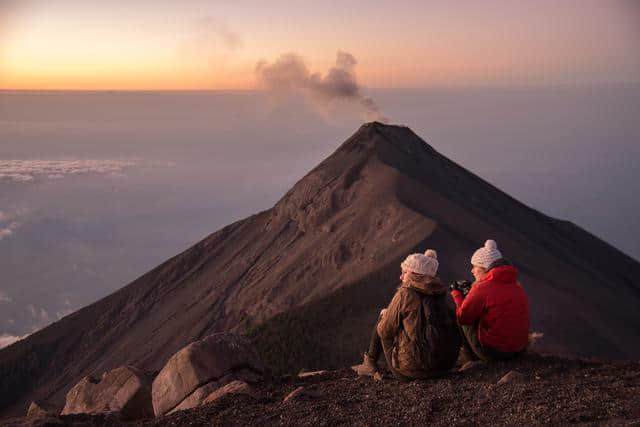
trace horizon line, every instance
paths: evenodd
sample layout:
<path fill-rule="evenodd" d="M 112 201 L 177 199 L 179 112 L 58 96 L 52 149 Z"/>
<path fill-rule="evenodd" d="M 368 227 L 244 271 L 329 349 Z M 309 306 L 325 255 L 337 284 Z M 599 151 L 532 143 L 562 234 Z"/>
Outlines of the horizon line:
<path fill-rule="evenodd" d="M 598 82 L 594 83 L 496 83 L 474 84 L 446 85 L 422 86 L 386 87 L 362 87 L 362 90 L 422 90 L 445 89 L 459 89 L 490 88 L 494 89 L 505 88 L 580 88 L 601 87 L 605 86 L 612 87 L 640 87 L 640 82 Z M 101 88 L 97 89 L 59 88 L 0 88 L 0 92 L 98 92 L 102 93 L 107 92 L 195 92 L 269 92 L 269 89 L 255 88 L 234 88 L 214 89 L 210 88 L 196 89 L 173 89 L 151 88 Z"/>

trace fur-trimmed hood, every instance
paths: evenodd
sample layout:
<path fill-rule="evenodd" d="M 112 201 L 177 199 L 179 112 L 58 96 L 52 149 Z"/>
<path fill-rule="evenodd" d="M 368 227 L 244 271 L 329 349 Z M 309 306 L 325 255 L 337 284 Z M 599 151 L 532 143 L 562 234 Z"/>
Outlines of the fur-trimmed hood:
<path fill-rule="evenodd" d="M 413 289 L 422 294 L 429 295 L 438 295 L 445 294 L 447 290 L 446 285 L 437 277 L 429 278 L 424 281 L 408 281 L 400 286 Z"/>

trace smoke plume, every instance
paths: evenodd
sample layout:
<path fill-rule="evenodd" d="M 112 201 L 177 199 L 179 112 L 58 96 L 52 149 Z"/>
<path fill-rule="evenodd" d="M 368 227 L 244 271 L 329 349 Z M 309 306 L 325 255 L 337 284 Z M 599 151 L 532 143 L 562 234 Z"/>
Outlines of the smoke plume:
<path fill-rule="evenodd" d="M 323 104 L 328 104 L 335 101 L 345 101 L 357 107 L 366 120 L 388 121 L 380 113 L 380 109 L 372 99 L 362 94 L 361 88 L 357 82 L 355 72 L 356 58 L 348 52 L 338 51 L 335 66 L 330 69 L 324 76 L 320 73 L 311 73 L 304 61 L 300 56 L 294 53 L 283 54 L 274 63 L 270 64 L 265 61 L 258 62 L 255 69 L 258 80 L 266 89 L 280 91 L 303 90 L 316 102 Z"/>
<path fill-rule="evenodd" d="M 224 22 L 211 16 L 206 16 L 197 21 L 194 35 L 190 42 L 202 49 L 209 48 L 220 44 L 229 51 L 237 51 L 242 47 L 243 43 L 242 39 L 239 34 L 234 31 Z"/>

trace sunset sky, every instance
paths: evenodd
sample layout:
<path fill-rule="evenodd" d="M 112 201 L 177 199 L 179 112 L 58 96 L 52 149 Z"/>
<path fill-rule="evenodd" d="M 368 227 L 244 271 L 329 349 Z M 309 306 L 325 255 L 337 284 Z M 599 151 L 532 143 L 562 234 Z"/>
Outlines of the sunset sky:
<path fill-rule="evenodd" d="M 334 63 L 337 51 L 349 52 L 358 62 L 355 71 L 361 85 L 378 88 L 421 87 L 467 85 L 640 83 L 640 1 L 631 0 L 503 1 L 327 1 L 323 2 L 238 0 L 234 1 L 165 0 L 100 1 L 94 0 L 0 0 L 0 89 L 251 89 L 259 86 L 255 73 L 256 65 L 261 59 L 270 63 L 289 51 L 300 55 L 311 72 L 325 73 Z"/>

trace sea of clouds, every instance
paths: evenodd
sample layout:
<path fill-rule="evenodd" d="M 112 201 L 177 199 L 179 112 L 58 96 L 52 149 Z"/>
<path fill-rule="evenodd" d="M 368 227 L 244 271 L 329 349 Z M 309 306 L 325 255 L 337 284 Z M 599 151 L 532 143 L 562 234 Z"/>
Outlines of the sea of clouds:
<path fill-rule="evenodd" d="M 135 162 L 131 161 L 117 160 L 6 160 L 0 160 L 0 180 L 7 180 L 15 182 L 30 182 L 39 178 L 54 179 L 59 179 L 69 175 L 74 175 L 90 173 L 107 174 L 118 177 L 123 176 L 123 172 L 125 168 L 134 166 Z"/>

